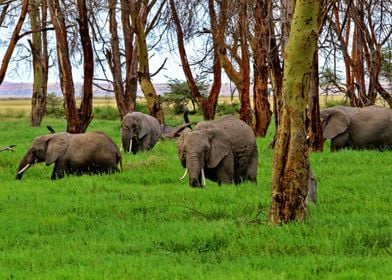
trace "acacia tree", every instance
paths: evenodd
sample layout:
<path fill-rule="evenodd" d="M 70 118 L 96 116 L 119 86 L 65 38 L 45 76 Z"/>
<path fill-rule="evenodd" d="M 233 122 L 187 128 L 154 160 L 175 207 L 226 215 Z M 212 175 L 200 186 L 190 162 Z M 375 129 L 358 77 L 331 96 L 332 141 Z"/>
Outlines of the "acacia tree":
<path fill-rule="evenodd" d="M 151 1 L 150 6 L 148 0 L 130 0 L 130 14 L 135 30 L 137 45 L 137 51 L 139 60 L 138 77 L 139 83 L 147 102 L 150 113 L 153 116 L 162 124 L 164 123 L 164 113 L 160 103 L 159 97 L 156 92 L 153 84 L 151 80 L 147 41 L 147 35 L 158 19 L 165 3 L 164 0 L 160 3 L 156 1 Z M 160 4 L 157 8 L 157 12 L 152 22 L 147 27 L 147 17 L 152 8 L 156 4 Z"/>
<path fill-rule="evenodd" d="M 213 43 L 218 55 L 221 65 L 229 78 L 235 85 L 238 92 L 241 105 L 240 112 L 240 118 L 250 125 L 252 121 L 252 117 L 250 99 L 250 56 L 248 36 L 248 4 L 247 0 L 235 1 L 219 1 L 209 0 L 208 2 L 211 21 L 211 25 L 210 29 L 212 33 Z M 217 8 L 215 4 L 219 4 Z"/>
<path fill-rule="evenodd" d="M 319 0 L 297 0 L 289 37 L 284 56 L 285 63 L 281 114 L 274 154 L 271 191 L 271 202 L 269 216 L 269 221 L 274 224 L 286 223 L 292 221 L 304 221 L 306 216 L 306 207 L 305 200 L 307 193 L 309 174 L 309 161 L 306 140 L 306 110 L 314 53 L 317 42 L 317 21 L 320 4 Z"/>
<path fill-rule="evenodd" d="M 46 24 L 47 20 L 47 1 L 45 0 L 40 1 L 34 0 L 30 0 L 30 6 L 29 10 L 32 38 L 29 42 L 33 59 L 33 69 L 34 75 L 32 99 L 31 100 L 31 123 L 33 127 L 39 127 L 44 116 L 46 108 L 47 87 L 48 79 L 48 48 Z"/>
<path fill-rule="evenodd" d="M 72 66 L 70 60 L 70 54 L 68 45 L 67 30 L 65 22 L 65 16 L 62 8 L 58 0 L 51 0 L 49 7 L 52 22 L 55 30 L 57 54 L 59 67 L 61 88 L 64 96 L 64 106 L 67 122 L 67 131 L 71 133 L 80 133 L 85 132 L 92 119 L 92 92 L 94 68 L 93 57 L 93 51 L 89 33 L 87 8 L 84 0 L 77 0 L 78 21 L 80 37 L 83 53 L 83 65 L 84 79 L 82 97 L 81 103 L 78 109 L 75 96 L 75 90 L 72 72 Z"/>
<path fill-rule="evenodd" d="M 292 19 L 296 0 L 289 0 L 287 1 L 279 1 L 281 5 L 278 5 L 280 18 L 280 27 L 281 33 L 278 40 L 278 34 L 275 34 L 275 25 L 273 16 L 274 12 L 273 6 L 274 2 L 273 1 L 269 3 L 269 26 L 271 33 L 269 40 L 270 50 L 270 55 L 269 59 L 270 63 L 270 76 L 274 94 L 273 97 L 273 101 L 275 124 L 275 133 L 274 138 L 269 147 L 274 147 L 278 133 L 283 103 L 282 97 L 284 64 L 281 58 L 285 53 L 285 49 L 290 33 Z"/>
<path fill-rule="evenodd" d="M 109 27 L 111 36 L 110 43 L 110 47 L 106 49 L 105 54 L 113 79 L 113 88 L 117 106 L 121 119 L 129 112 L 135 111 L 136 105 L 137 81 L 137 68 L 138 64 L 137 53 L 137 48 L 135 44 L 135 35 L 134 28 L 130 20 L 130 10 L 129 3 L 125 0 L 120 0 L 121 26 L 123 33 L 123 53 L 121 50 L 121 44 L 118 29 L 118 25 L 116 16 L 118 9 L 118 0 L 109 0 Z M 125 63 L 125 73 L 123 76 L 123 66 Z M 124 75 L 126 79 L 122 79 Z"/>
<path fill-rule="evenodd" d="M 392 34 L 392 24 L 391 26 L 392 10 L 388 8 L 391 4 L 391 0 L 383 1 L 369 1 L 357 0 L 355 1 L 337 1 L 333 2 L 333 9 L 328 15 L 328 21 L 329 25 L 333 31 L 330 36 L 337 37 L 338 41 L 331 40 L 335 43 L 335 48 L 341 51 L 345 65 L 346 83 L 346 93 L 350 100 L 351 106 L 362 106 L 374 104 L 376 99 L 377 93 L 381 95 L 392 109 L 392 95 L 382 87 L 379 81 L 382 57 L 381 52 L 382 47 L 389 41 Z"/>
<path fill-rule="evenodd" d="M 206 98 L 202 95 L 198 86 L 197 81 L 192 72 L 185 46 L 184 32 L 181 22 L 187 22 L 186 18 L 192 11 L 196 7 L 193 5 L 186 5 L 181 9 L 180 4 L 191 4 L 190 2 L 180 1 L 176 3 L 174 0 L 170 0 L 169 2 L 173 21 L 175 25 L 177 44 L 182 65 L 189 89 L 192 95 L 202 110 L 204 119 L 209 120 L 214 119 L 215 115 L 218 98 L 221 87 L 221 64 L 216 49 L 212 45 L 212 56 L 213 64 L 212 68 L 213 78 L 213 83 L 210 89 L 209 96 Z M 178 10 L 180 8 L 185 16 L 180 19 Z M 188 23 L 187 30 L 191 29 L 192 23 Z M 204 32 L 210 34 L 210 30 L 205 29 Z M 206 58 L 211 56 L 205 56 Z"/>
<path fill-rule="evenodd" d="M 254 9 L 254 36 L 251 41 L 251 46 L 253 53 L 253 70 L 254 74 L 253 91 L 254 110 L 255 120 L 253 124 L 253 128 L 257 136 L 265 136 L 271 120 L 272 112 L 270 108 L 271 106 L 268 99 L 269 92 L 268 89 L 268 51 L 269 47 L 268 43 L 268 39 L 271 34 L 269 27 L 269 6 L 272 2 L 268 0 L 257 0 Z"/>
<path fill-rule="evenodd" d="M 307 117 L 308 122 L 307 124 L 308 138 L 309 148 L 314 151 L 322 151 L 324 142 L 320 117 L 319 89 L 319 55 L 318 46 L 316 46 L 316 50 L 314 54 L 310 83 L 310 92 L 308 102 L 308 112 Z M 318 37 L 320 36 L 325 19 L 327 14 L 329 10 L 329 1 L 320 1 L 320 6 L 319 13 L 317 21 L 318 33 Z"/>
<path fill-rule="evenodd" d="M 13 52 L 20 38 L 20 33 L 25 19 L 28 11 L 28 8 L 29 0 L 23 0 L 21 4 L 21 10 L 19 18 L 16 24 L 9 43 L 5 52 L 0 69 L 0 85 L 3 83 Z M 3 20 L 8 8 L 7 4 L 6 6 L 3 7 L 1 18 L 2 22 Z"/>

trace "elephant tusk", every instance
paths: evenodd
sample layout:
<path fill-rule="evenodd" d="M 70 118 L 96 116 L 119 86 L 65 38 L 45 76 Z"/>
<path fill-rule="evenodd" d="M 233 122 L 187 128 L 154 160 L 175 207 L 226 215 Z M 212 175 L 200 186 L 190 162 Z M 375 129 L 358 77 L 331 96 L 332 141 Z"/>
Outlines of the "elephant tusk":
<path fill-rule="evenodd" d="M 17 175 L 21 174 L 30 167 L 31 164 L 27 164 L 27 165 L 23 167 L 20 171 L 18 171 Z"/>
<path fill-rule="evenodd" d="M 205 177 L 204 170 L 202 167 L 201 171 L 202 181 L 202 185 L 203 187 L 206 186 L 206 182 Z"/>
<path fill-rule="evenodd" d="M 130 140 L 129 149 L 129 153 L 131 153 L 132 143 L 132 137 Z"/>
<path fill-rule="evenodd" d="M 188 172 L 188 168 L 186 168 L 184 173 L 182 177 L 178 179 L 181 181 L 185 178 Z"/>

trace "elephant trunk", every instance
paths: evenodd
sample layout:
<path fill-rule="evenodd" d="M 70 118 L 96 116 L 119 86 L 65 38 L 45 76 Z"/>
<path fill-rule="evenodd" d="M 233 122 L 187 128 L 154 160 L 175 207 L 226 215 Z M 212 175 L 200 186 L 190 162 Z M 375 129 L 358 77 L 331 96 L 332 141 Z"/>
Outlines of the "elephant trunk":
<path fill-rule="evenodd" d="M 19 165 L 19 167 L 16 175 L 16 179 L 21 180 L 25 171 L 36 162 L 36 160 L 33 155 L 31 150 L 29 150 L 25 156 L 24 156 Z"/>
<path fill-rule="evenodd" d="M 122 135 L 122 145 L 124 149 L 125 152 L 130 152 L 132 147 L 132 137 L 131 137 L 128 135 Z"/>
<path fill-rule="evenodd" d="M 198 156 L 193 155 L 187 157 L 187 164 L 186 164 L 189 174 L 189 185 L 193 187 L 203 187 L 205 184 L 204 172 L 202 164 L 203 161 L 200 161 Z"/>

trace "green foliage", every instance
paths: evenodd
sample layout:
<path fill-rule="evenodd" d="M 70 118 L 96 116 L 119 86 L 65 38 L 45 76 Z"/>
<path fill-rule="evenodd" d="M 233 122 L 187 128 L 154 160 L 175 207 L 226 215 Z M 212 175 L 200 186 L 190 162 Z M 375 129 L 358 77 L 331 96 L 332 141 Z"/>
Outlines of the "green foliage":
<path fill-rule="evenodd" d="M 54 93 L 50 93 L 47 95 L 46 104 L 46 116 L 57 117 L 64 117 L 65 115 L 63 104 L 63 98 L 61 97 L 56 96 Z"/>
<path fill-rule="evenodd" d="M 62 118 L 44 118 L 41 128 L 31 128 L 28 119 L 1 118 L 0 129 L 4 132 L 0 138 L 0 147 L 16 143 L 16 151 L 0 153 L 0 278 L 33 279 L 269 279 L 385 279 L 392 274 L 392 193 L 391 152 L 365 151 L 344 151 L 331 153 L 327 142 L 324 153 L 311 153 L 311 163 L 318 180 L 318 203 L 309 207 L 307 222 L 303 224 L 291 224 L 279 227 L 268 225 L 267 219 L 270 200 L 270 182 L 273 151 L 268 148 L 274 130 L 270 128 L 266 138 L 257 140 L 260 158 L 257 184 L 246 183 L 239 186 L 226 185 L 220 186 L 208 180 L 205 189 L 193 189 L 177 179 L 184 173 L 176 153 L 176 141 L 160 141 L 153 150 L 135 155 L 123 153 L 123 172 L 111 175 L 83 176 L 70 176 L 61 180 L 51 182 L 50 177 L 53 166 L 38 164 L 27 170 L 21 182 L 14 179 L 19 162 L 35 136 L 48 133 L 45 127 L 48 123 L 60 132 L 67 126 Z M 100 120 L 95 117 L 88 129 L 105 131 L 119 145 L 119 120 Z"/>
<path fill-rule="evenodd" d="M 165 93 L 162 97 L 162 102 L 168 106 L 173 106 L 174 112 L 175 114 L 182 113 L 185 107 L 191 102 L 193 111 L 197 110 L 196 109 L 196 101 L 191 92 L 186 81 L 181 81 L 177 79 L 170 79 L 168 84 L 171 91 Z M 198 88 L 202 95 L 206 96 L 208 86 L 203 78 L 199 77 L 196 82 Z"/>
<path fill-rule="evenodd" d="M 343 106 L 349 106 L 348 99 L 346 98 L 342 99 L 334 100 L 329 99 L 329 100 L 325 102 L 324 107 L 327 108 L 328 108 L 340 105 Z"/>
<path fill-rule="evenodd" d="M 392 46 L 391 45 L 384 47 L 382 50 L 382 58 L 381 73 L 384 78 L 390 83 L 392 83 Z"/>
<path fill-rule="evenodd" d="M 320 73 L 320 78 L 319 76 L 320 82 L 320 86 L 322 87 L 326 87 L 337 84 L 341 83 L 340 71 L 334 71 L 333 69 L 327 68 Z"/>
<path fill-rule="evenodd" d="M 149 114 L 149 110 L 147 104 L 142 102 L 137 102 L 136 105 L 136 111 L 144 113 Z"/>
<path fill-rule="evenodd" d="M 111 120 L 115 120 L 119 119 L 119 112 L 117 108 L 117 107 L 110 106 L 108 105 L 109 106 L 104 106 L 94 107 L 93 111 L 94 117 L 95 118 L 100 119 Z"/>
<path fill-rule="evenodd" d="M 230 103 L 224 102 L 220 104 L 217 104 L 216 112 L 217 116 L 222 116 L 228 114 L 232 115 L 236 115 L 238 116 L 240 109 L 240 104 L 237 102 L 232 102 Z"/>

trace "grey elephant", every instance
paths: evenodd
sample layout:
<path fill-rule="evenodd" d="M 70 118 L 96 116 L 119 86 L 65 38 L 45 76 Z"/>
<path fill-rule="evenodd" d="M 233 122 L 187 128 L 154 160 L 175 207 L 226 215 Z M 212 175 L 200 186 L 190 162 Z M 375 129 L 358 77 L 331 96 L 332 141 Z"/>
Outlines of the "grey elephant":
<path fill-rule="evenodd" d="M 121 123 L 121 130 L 122 146 L 124 150 L 129 152 L 135 154 L 139 151 L 144 151 L 152 149 L 155 145 L 161 136 L 161 127 L 158 121 L 153 117 L 147 114 L 139 112 L 133 112 L 125 115 Z"/>
<path fill-rule="evenodd" d="M 392 109 L 384 107 L 372 105 L 372 106 L 357 108 L 353 107 L 337 106 L 330 108 L 321 110 L 320 115 L 323 131 L 323 135 L 324 139 L 331 139 L 331 152 L 345 148 L 360 149 L 392 149 Z"/>
<path fill-rule="evenodd" d="M 74 174 L 79 175 L 85 173 L 91 174 L 94 173 L 111 173 L 119 171 L 118 164 L 122 165 L 121 155 L 119 150 L 111 138 L 102 132 L 91 132 L 79 134 L 57 133 L 40 136 L 35 138 L 27 152 L 20 162 L 16 177 L 16 179 L 21 179 L 25 171 L 32 165 L 40 162 L 44 162 L 48 165 L 54 164 L 53 172 L 50 179 L 56 179 L 63 178 L 65 174 Z"/>
<path fill-rule="evenodd" d="M 184 130 L 177 142 L 177 150 L 182 166 L 186 168 L 186 172 L 183 177 L 189 172 L 189 185 L 193 187 L 201 187 L 205 185 L 205 178 L 219 183 L 233 183 L 238 184 L 245 180 L 256 181 L 258 165 L 258 152 L 256 142 L 255 135 L 251 127 L 243 121 L 231 116 L 225 116 L 220 119 L 213 121 L 206 121 L 198 123 L 193 130 L 188 129 Z"/>

